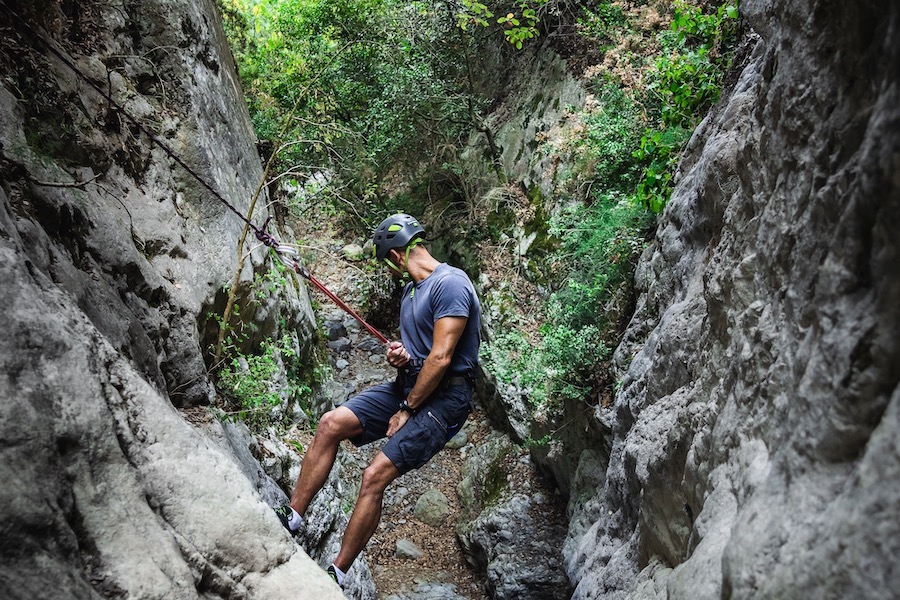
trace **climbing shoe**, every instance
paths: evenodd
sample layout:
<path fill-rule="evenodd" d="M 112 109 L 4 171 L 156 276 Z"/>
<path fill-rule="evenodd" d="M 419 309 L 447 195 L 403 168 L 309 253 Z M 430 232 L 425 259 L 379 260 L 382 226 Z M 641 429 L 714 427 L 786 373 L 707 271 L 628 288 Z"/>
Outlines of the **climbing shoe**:
<path fill-rule="evenodd" d="M 296 530 L 290 528 L 290 521 L 293 515 L 293 511 L 290 505 L 285 504 L 273 509 L 282 524 L 292 535 L 296 534 Z"/>
<path fill-rule="evenodd" d="M 334 565 L 330 565 L 326 570 L 326 572 L 339 587 L 343 590 L 343 587 L 339 581 L 337 573 L 336 573 Z"/>

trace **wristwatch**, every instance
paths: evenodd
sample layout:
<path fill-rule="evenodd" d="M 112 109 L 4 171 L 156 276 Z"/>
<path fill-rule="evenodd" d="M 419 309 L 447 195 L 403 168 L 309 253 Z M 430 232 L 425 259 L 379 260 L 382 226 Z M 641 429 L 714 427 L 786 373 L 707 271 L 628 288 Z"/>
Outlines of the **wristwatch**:
<path fill-rule="evenodd" d="M 417 411 L 412 407 L 409 405 L 407 400 L 404 400 L 400 405 L 399 409 L 410 414 L 411 415 L 415 415 Z"/>

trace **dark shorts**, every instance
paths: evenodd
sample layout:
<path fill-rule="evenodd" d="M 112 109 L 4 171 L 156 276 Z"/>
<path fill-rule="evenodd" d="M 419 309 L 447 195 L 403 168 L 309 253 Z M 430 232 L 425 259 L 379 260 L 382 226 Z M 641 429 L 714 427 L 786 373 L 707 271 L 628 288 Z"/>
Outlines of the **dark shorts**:
<path fill-rule="evenodd" d="M 395 435 L 386 442 L 382 451 L 402 474 L 424 465 L 460 430 L 470 412 L 473 392 L 471 382 L 452 385 L 441 385 Z M 363 427 L 363 434 L 350 440 L 355 446 L 361 446 L 385 437 L 390 418 L 397 413 L 411 386 L 404 386 L 399 380 L 370 388 L 351 398 L 342 405 L 350 409 L 360 421 Z"/>

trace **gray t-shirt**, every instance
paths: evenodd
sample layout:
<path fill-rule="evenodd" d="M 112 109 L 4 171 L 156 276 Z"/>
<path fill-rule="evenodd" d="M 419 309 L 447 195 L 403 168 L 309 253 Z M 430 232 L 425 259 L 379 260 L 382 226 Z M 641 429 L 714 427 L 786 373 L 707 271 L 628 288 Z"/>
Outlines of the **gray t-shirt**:
<path fill-rule="evenodd" d="M 417 284 L 411 282 L 405 286 L 401 300 L 400 321 L 401 339 L 412 360 L 420 365 L 431 351 L 434 333 L 434 323 L 442 317 L 467 317 L 467 323 L 455 349 L 448 372 L 454 375 L 472 373 L 477 366 L 480 341 L 480 304 L 471 281 L 464 271 L 442 262 L 429 276 Z"/>

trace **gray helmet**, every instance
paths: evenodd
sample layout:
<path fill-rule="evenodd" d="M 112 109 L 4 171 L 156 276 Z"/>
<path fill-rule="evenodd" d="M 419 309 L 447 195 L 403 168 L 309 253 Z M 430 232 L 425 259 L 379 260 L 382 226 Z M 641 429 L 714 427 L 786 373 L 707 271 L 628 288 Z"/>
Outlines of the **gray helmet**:
<path fill-rule="evenodd" d="M 386 218 L 376 229 L 373 238 L 376 254 L 376 258 L 380 261 L 386 258 L 390 249 L 406 247 L 414 239 L 424 236 L 425 231 L 415 218 L 407 214 L 399 213 Z"/>

